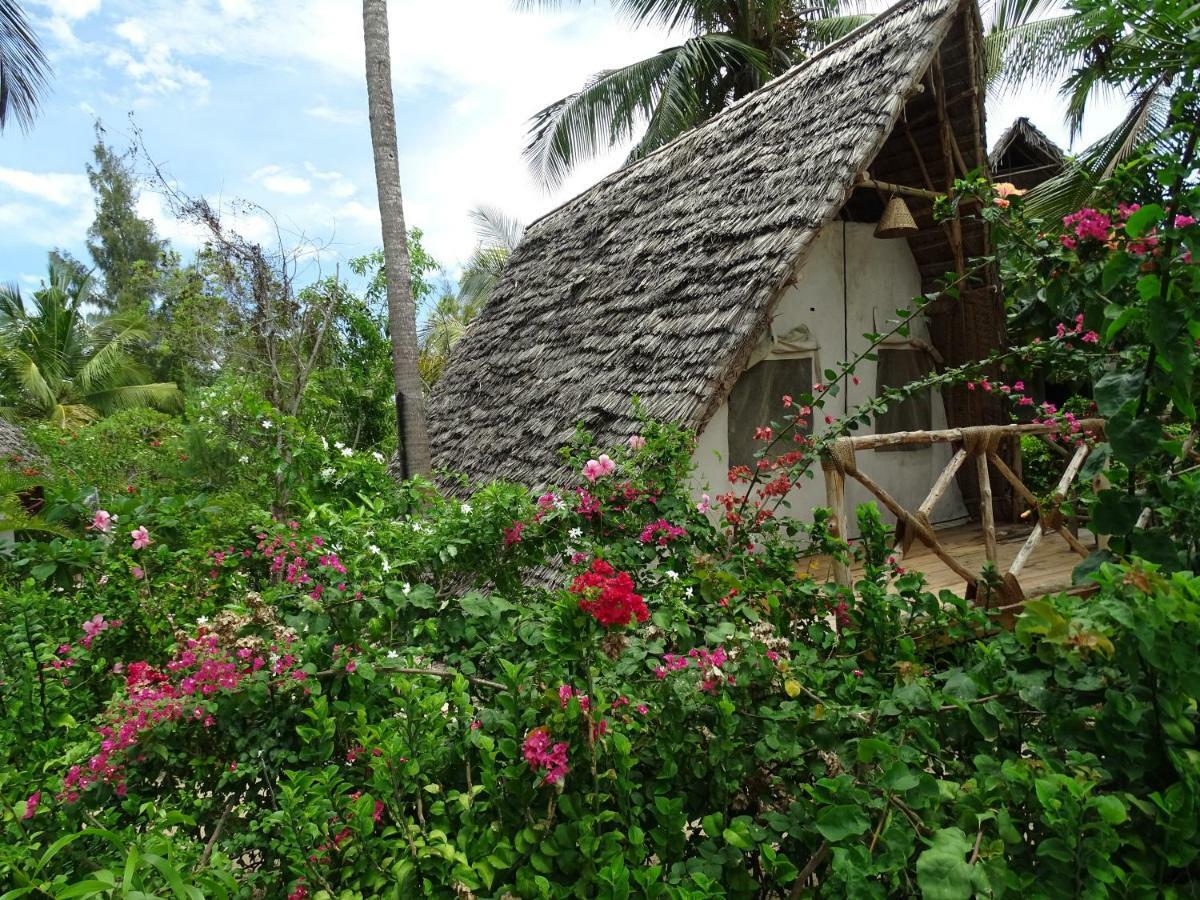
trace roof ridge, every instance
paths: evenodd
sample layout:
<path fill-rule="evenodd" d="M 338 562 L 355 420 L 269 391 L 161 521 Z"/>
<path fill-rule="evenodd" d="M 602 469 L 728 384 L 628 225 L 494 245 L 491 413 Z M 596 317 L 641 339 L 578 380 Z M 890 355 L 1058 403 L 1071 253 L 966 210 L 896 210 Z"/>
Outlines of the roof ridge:
<path fill-rule="evenodd" d="M 831 42 L 749 94 L 735 101 L 698 125 L 686 130 L 671 140 L 637 160 L 622 166 L 553 207 L 530 222 L 526 229 L 526 234 L 540 223 L 590 192 L 606 184 L 622 179 L 648 161 L 678 144 L 697 135 L 728 114 L 793 80 L 808 68 L 839 49 L 845 44 L 858 39 L 863 32 L 879 26 L 908 8 L 932 0 L 899 0 L 892 5 L 836 40 Z M 961 6 L 964 0 L 954 0 L 955 6 Z"/>

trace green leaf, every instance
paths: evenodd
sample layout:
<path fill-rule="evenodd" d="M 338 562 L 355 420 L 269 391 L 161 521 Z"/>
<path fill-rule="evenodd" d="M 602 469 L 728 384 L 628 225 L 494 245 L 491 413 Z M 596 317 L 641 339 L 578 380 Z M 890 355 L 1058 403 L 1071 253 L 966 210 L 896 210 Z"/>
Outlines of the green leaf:
<path fill-rule="evenodd" d="M 1096 533 L 1110 535 L 1123 535 L 1132 530 L 1141 511 L 1143 503 L 1136 497 L 1116 489 L 1107 489 L 1100 492 L 1092 512 L 1092 522 L 1091 526 Z"/>
<path fill-rule="evenodd" d="M 723 830 L 722 835 L 727 844 L 741 850 L 751 850 L 754 846 L 753 842 L 743 835 L 731 828 L 727 828 Z"/>
<path fill-rule="evenodd" d="M 1126 220 L 1125 227 L 1126 234 L 1132 238 L 1139 238 L 1146 234 L 1150 229 L 1162 219 L 1164 211 L 1160 205 L 1152 203 L 1143 206 Z"/>
<path fill-rule="evenodd" d="M 724 830 L 724 820 L 722 814 L 718 813 L 713 813 L 703 817 L 701 821 L 704 832 L 707 836 L 714 838 L 721 834 Z"/>
<path fill-rule="evenodd" d="M 1092 552 L 1088 557 L 1078 564 L 1072 572 L 1072 584 L 1077 585 L 1089 580 L 1092 574 L 1098 571 L 1103 564 L 1117 562 L 1116 557 L 1106 550 Z"/>
<path fill-rule="evenodd" d="M 974 893 L 974 882 L 972 868 L 965 860 L 965 856 L 972 848 L 963 831 L 957 828 L 941 829 L 933 835 L 931 846 L 921 853 L 916 862 L 917 880 L 925 900 L 968 900 Z"/>
<path fill-rule="evenodd" d="M 1146 457 L 1158 448 L 1163 428 L 1153 416 L 1144 416 L 1136 419 L 1131 412 L 1123 410 L 1110 418 L 1107 425 L 1107 434 L 1115 459 L 1128 465 L 1135 466 L 1144 462 Z"/>
<path fill-rule="evenodd" d="M 1113 416 L 1124 406 L 1137 398 L 1142 387 L 1143 379 L 1140 373 L 1111 372 L 1105 375 L 1096 382 L 1094 389 L 1094 397 L 1099 413 L 1106 417 Z"/>
<path fill-rule="evenodd" d="M 816 827 L 826 840 L 832 843 L 865 833 L 871 825 L 861 806 L 849 804 L 841 804 L 822 809 L 816 816 Z"/>
<path fill-rule="evenodd" d="M 1127 812 L 1124 803 L 1117 797 L 1113 795 L 1103 795 L 1094 798 L 1092 804 L 1103 821 L 1111 825 L 1118 825 L 1127 820 Z"/>

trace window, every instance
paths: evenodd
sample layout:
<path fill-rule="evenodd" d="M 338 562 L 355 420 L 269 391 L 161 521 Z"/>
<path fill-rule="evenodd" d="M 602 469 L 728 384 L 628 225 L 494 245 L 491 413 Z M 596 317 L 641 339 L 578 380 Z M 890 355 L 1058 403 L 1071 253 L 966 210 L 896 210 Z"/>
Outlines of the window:
<path fill-rule="evenodd" d="M 877 364 L 877 395 L 881 395 L 886 389 L 901 387 L 923 378 L 933 370 L 928 356 L 924 351 L 912 348 L 879 349 Z M 892 404 L 875 418 L 875 433 L 928 430 L 932 429 L 932 397 L 930 389 L 923 389 L 903 400 Z M 904 451 L 922 449 L 922 445 L 898 445 L 878 448 L 876 452 L 891 451 Z"/>
<path fill-rule="evenodd" d="M 747 370 L 734 385 L 728 403 L 728 463 L 730 467 L 744 465 L 753 469 L 756 465 L 755 452 L 763 448 L 762 442 L 756 442 L 754 436 L 756 428 L 783 419 L 785 412 L 782 401 L 784 394 L 798 397 L 812 391 L 812 358 L 807 358 L 766 359 Z M 811 434 L 811 422 L 805 432 Z"/>

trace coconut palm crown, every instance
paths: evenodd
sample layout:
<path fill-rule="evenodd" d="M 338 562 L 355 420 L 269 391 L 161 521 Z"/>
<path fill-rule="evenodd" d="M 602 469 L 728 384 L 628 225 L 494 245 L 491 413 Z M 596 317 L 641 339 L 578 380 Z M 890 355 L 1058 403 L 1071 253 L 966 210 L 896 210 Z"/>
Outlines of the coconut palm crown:
<path fill-rule="evenodd" d="M 135 407 L 178 408 L 182 397 L 175 383 L 151 383 L 148 369 L 133 355 L 134 348 L 151 338 L 143 315 L 134 311 L 88 321 L 84 309 L 92 289 L 89 278 L 80 279 L 64 265 L 51 263 L 48 281 L 27 301 L 15 286 L 0 289 L 0 411 L 51 421 L 63 427 L 76 427 L 123 408 Z"/>

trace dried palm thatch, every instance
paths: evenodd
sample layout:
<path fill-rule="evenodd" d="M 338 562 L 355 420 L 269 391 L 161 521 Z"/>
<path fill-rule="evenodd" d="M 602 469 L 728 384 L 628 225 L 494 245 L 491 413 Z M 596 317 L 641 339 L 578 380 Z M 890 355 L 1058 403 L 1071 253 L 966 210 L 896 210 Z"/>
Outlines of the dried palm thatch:
<path fill-rule="evenodd" d="M 1019 117 L 1003 132 L 989 154 L 990 167 L 997 180 L 1009 181 L 1018 187 L 1029 189 L 1061 173 L 1065 160 L 1064 152 L 1026 117 Z"/>
<path fill-rule="evenodd" d="M 41 458 L 27 439 L 20 428 L 0 418 L 0 466 L 5 466 L 18 461 L 23 463 L 40 462 Z"/>
<path fill-rule="evenodd" d="M 944 122 L 946 102 L 968 156 L 986 166 L 978 98 L 982 73 L 973 42 L 978 36 L 978 12 L 972 0 L 905 0 L 704 124 L 611 176 L 530 226 L 490 301 L 457 346 L 445 375 L 432 394 L 430 409 L 435 465 L 463 472 L 476 479 L 501 478 L 539 485 L 562 478 L 558 449 L 581 421 L 603 442 L 622 442 L 636 426 L 629 399 L 636 394 L 648 415 L 700 429 L 723 401 L 769 323 L 773 308 L 823 227 L 842 210 L 860 174 L 916 185 L 923 174 L 943 190 L 956 173 L 930 150 L 923 161 L 915 148 L 940 134 L 931 96 L 938 93 Z M 909 241 L 927 279 L 947 271 L 947 238 L 924 209 L 917 217 L 930 232 Z M 938 56 L 936 91 L 921 90 Z M 895 127 L 904 113 L 906 134 Z"/>

